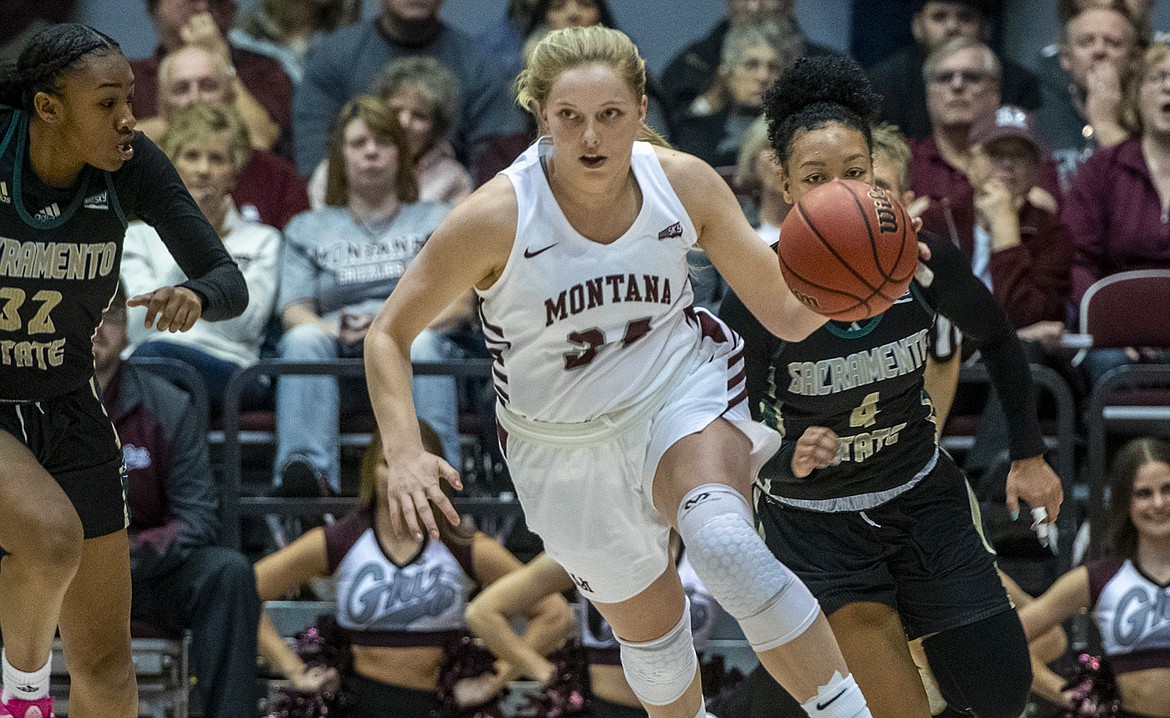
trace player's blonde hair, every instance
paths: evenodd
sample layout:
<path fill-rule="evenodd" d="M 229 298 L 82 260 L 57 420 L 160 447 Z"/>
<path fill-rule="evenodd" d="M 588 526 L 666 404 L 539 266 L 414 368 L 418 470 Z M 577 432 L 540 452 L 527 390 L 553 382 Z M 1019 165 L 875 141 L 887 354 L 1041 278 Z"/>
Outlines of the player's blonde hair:
<path fill-rule="evenodd" d="M 587 64 L 604 64 L 614 69 L 639 101 L 646 93 L 646 78 L 645 63 L 634 43 L 621 31 L 599 25 L 588 27 L 571 27 L 553 31 L 544 36 L 531 51 L 524 68 L 517 77 L 514 86 L 517 103 L 536 117 L 537 124 L 541 124 L 540 109 L 547 101 L 555 81 L 565 71 Z M 638 138 L 658 145 L 668 146 L 667 140 L 643 122 Z"/>
<path fill-rule="evenodd" d="M 911 151 L 904 136 L 896 125 L 884 122 L 872 127 L 872 150 L 874 155 L 884 155 L 896 168 L 900 185 L 903 192 L 910 189 L 910 169 Z"/>

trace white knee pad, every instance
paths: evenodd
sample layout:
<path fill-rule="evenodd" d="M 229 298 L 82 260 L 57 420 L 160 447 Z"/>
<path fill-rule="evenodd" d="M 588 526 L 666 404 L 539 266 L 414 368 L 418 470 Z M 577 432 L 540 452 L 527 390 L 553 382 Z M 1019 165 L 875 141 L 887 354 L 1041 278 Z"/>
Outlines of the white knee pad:
<path fill-rule="evenodd" d="M 624 640 L 619 637 L 621 661 L 626 679 L 634 693 L 646 704 L 658 706 L 671 704 L 682 697 L 694 679 L 698 665 L 692 637 L 690 622 L 690 608 L 688 599 L 679 623 L 663 636 L 652 641 L 637 643 Z"/>
<path fill-rule="evenodd" d="M 819 613 L 819 605 L 807 588 L 792 572 L 774 557 L 753 527 L 752 512 L 742 495 L 725 484 L 705 484 L 690 491 L 683 499 L 678 512 L 678 527 L 693 567 L 717 601 L 738 621 L 748 641 L 758 653 L 790 642 L 807 630 Z"/>

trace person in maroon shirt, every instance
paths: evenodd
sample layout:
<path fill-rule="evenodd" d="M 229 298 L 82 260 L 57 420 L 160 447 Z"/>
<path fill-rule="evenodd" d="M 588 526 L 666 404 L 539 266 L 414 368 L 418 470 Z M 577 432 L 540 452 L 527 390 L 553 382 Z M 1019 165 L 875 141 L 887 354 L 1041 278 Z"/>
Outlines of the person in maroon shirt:
<path fill-rule="evenodd" d="M 1146 51 L 1141 71 L 1137 73 L 1129 92 L 1137 111 L 1132 119 L 1140 128 L 1140 135 L 1112 147 L 1101 149 L 1082 165 L 1070 189 L 1063 213 L 1063 221 L 1072 233 L 1074 251 L 1071 277 L 1073 300 L 1079 302 L 1091 284 L 1108 275 L 1127 270 L 1170 267 L 1170 43 L 1157 41 Z M 1111 368 L 1143 359 L 1165 361 L 1167 353 L 1124 349 L 1096 349 L 1089 352 L 1083 364 L 1093 382 Z"/>
<path fill-rule="evenodd" d="M 910 173 L 912 190 L 919 196 L 937 200 L 948 198 L 960 206 L 972 202 L 973 190 L 967 175 L 970 156 L 968 135 L 974 118 L 982 113 L 995 110 L 1000 104 L 1000 63 L 994 52 L 981 42 L 957 36 L 929 55 L 923 66 L 927 89 L 927 106 L 933 133 L 927 138 L 909 140 L 912 153 Z M 1030 198 L 1038 206 L 1055 211 L 1059 192 L 1055 169 L 1050 161 L 1045 161 L 1039 192 L 1034 190 Z"/>
<path fill-rule="evenodd" d="M 1067 359 L 1057 351 L 1066 323 L 1072 248 L 1069 232 L 1054 214 L 1029 202 L 1028 196 L 1037 179 L 1044 155 L 1035 137 L 1035 120 L 1033 114 L 1012 105 L 978 113 L 970 127 L 967 173 L 975 191 L 964 202 L 945 198 L 932 204 L 923 215 L 924 228 L 951 239 L 971 260 L 973 272 L 990 290 L 1017 332 L 1025 357 L 1031 362 L 1049 365 L 1070 375 Z M 1009 445 L 999 397 L 992 391 L 984 405 L 974 447 L 966 454 L 964 466 L 969 472 L 985 473 Z M 967 355 L 976 347 L 964 346 Z"/>
<path fill-rule="evenodd" d="M 291 148 L 291 117 L 292 83 L 276 60 L 253 52 L 230 47 L 225 38 L 234 21 L 238 9 L 235 0 L 146 0 L 148 13 L 154 25 L 160 45 L 152 57 L 130 60 L 136 83 L 135 88 L 134 109 L 137 116 L 148 118 L 158 114 L 158 74 L 160 61 L 168 53 L 190 44 L 200 45 L 216 54 L 222 54 L 243 87 L 251 93 L 281 130 L 282 139 L 277 149 Z"/>
<path fill-rule="evenodd" d="M 162 136 L 172 115 L 179 110 L 199 101 L 205 101 L 224 108 L 244 120 L 223 64 L 209 52 L 199 47 L 188 47 L 171 54 L 162 62 L 158 92 L 160 115 L 140 124 L 139 129 L 157 142 Z M 301 179 L 292 162 L 277 154 L 257 146 L 256 137 L 252 136 L 252 149 L 244 166 L 238 174 L 232 196 L 245 219 L 282 229 L 293 216 L 309 209 L 306 183 Z"/>
<path fill-rule="evenodd" d="M 1055 347 L 1064 331 L 1070 288 L 1069 276 L 1072 257 L 1072 241 L 1068 230 L 1055 215 L 1030 203 L 1027 193 L 1035 183 L 1043 155 L 1034 133 L 1034 115 L 1018 107 L 1005 106 L 978 114 L 971 127 L 968 173 L 975 192 L 965 204 L 948 199 L 933 203 L 922 216 L 924 228 L 952 239 L 972 261 L 974 273 L 987 284 L 1022 338 L 1034 340 Z"/>

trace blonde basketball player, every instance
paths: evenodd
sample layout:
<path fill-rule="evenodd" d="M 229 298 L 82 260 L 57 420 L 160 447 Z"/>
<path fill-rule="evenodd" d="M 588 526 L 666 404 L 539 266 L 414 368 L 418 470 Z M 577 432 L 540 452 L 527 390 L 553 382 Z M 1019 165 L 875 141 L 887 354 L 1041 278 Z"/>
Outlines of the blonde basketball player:
<path fill-rule="evenodd" d="M 757 470 L 777 449 L 778 435 L 751 422 L 745 399 L 741 340 L 717 319 L 692 305 L 685 255 L 697 243 L 768 328 L 786 339 L 799 340 L 824 323 L 787 291 L 774 257 L 749 226 L 727 186 L 713 169 L 693 157 L 652 144 L 657 138 L 646 126 L 645 70 L 635 46 L 618 30 L 594 27 L 557 30 L 540 42 L 517 81 L 518 102 L 534 113 L 545 136 L 451 213 L 407 271 L 367 335 L 366 370 L 390 468 L 388 498 L 400 531 L 436 533 L 430 501 L 455 523 L 459 517 L 440 489 L 440 478 L 459 487 L 457 472 L 422 449 L 410 393 L 409 343 L 450 303 L 474 286 L 493 363 L 501 444 L 529 524 L 618 635 L 626 679 L 651 716 L 659 718 L 705 717 L 683 586 L 668 554 L 668 531 L 675 526 L 686 544 L 696 571 L 721 605 L 737 619 L 767 670 L 793 693 L 811 716 L 870 716 L 817 603 L 802 583 L 770 554 L 754 529 L 747 497 Z"/>

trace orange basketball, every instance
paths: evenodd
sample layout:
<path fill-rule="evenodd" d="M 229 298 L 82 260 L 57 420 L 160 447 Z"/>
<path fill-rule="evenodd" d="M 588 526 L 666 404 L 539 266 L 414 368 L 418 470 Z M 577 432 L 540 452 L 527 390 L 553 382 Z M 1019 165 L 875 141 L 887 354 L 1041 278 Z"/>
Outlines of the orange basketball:
<path fill-rule="evenodd" d="M 834 320 L 854 321 L 868 318 L 883 312 L 905 293 L 914 275 L 918 256 L 915 230 L 905 209 L 885 192 L 857 180 L 834 180 L 809 191 L 788 214 L 782 225 L 778 250 L 781 270 L 791 291 L 811 309 Z"/>

